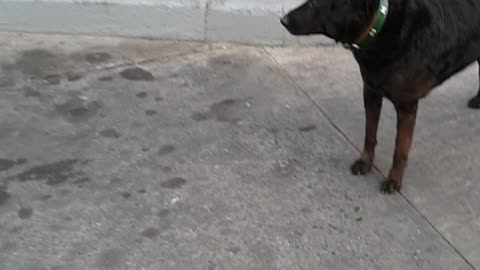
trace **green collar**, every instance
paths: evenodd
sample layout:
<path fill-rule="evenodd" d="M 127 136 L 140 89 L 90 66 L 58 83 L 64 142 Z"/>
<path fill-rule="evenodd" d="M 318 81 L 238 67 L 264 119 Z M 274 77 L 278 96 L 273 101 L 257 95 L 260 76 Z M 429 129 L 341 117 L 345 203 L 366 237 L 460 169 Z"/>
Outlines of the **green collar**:
<path fill-rule="evenodd" d="M 389 8 L 389 0 L 380 0 L 379 6 L 369 26 L 363 34 L 358 38 L 356 42 L 348 46 L 355 49 L 360 49 L 365 47 L 375 40 L 375 39 L 380 32 L 384 25 L 388 14 Z"/>

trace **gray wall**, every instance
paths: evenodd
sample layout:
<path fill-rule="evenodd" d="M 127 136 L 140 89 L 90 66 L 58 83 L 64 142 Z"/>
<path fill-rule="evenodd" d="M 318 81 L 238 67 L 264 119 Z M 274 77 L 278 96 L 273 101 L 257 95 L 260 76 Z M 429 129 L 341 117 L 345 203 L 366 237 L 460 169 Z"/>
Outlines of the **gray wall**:
<path fill-rule="evenodd" d="M 13 31 L 74 34 L 101 35 L 143 37 L 165 39 L 219 41 L 231 41 L 243 43 L 279 45 L 295 43 L 317 43 L 324 44 L 330 42 L 323 38 L 293 38 L 280 26 L 278 19 L 282 13 L 300 4 L 303 0 L 146 0 L 136 1 L 132 0 L 88 1 L 62 0 L 45 0 L 41 1 L 29 0 L 0 0 L 0 31 Z"/>

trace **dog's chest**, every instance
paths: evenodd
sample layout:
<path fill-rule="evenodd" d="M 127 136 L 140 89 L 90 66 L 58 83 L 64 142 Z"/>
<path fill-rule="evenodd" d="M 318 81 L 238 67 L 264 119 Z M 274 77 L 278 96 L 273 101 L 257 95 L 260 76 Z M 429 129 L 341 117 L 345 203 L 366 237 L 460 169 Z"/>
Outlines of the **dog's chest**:
<path fill-rule="evenodd" d="M 431 91 L 435 84 L 435 79 L 428 74 L 414 74 L 406 69 L 386 67 L 382 69 L 371 70 L 361 67 L 364 83 L 367 90 L 372 91 L 392 101 L 405 102 L 417 100 L 426 96 Z"/>

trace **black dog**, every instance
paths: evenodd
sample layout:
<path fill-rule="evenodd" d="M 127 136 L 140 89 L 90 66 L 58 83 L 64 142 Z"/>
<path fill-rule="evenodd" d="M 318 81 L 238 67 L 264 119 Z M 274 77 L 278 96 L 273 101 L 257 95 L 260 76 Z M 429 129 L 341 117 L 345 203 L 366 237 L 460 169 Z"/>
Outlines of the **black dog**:
<path fill-rule="evenodd" d="M 352 52 L 359 65 L 364 84 L 363 92 L 366 117 L 365 145 L 362 155 L 351 167 L 353 174 L 366 174 L 371 171 L 376 143 L 376 135 L 383 97 L 393 102 L 397 115 L 397 133 L 393 164 L 388 177 L 381 185 L 382 192 L 392 193 L 396 190 L 400 191 L 411 145 L 419 98 L 423 98 L 434 88 L 472 63 L 480 60 L 480 0 L 310 0 L 281 19 L 282 24 L 294 35 L 323 34 L 347 46 Z M 467 104 L 472 108 L 480 108 L 480 92 Z"/>

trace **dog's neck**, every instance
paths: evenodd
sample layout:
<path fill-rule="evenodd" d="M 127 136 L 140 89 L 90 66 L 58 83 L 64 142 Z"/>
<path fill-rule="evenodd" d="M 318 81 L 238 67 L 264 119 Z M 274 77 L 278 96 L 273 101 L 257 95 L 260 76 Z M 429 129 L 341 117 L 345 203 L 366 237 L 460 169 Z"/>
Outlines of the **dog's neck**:
<path fill-rule="evenodd" d="M 402 49 L 405 43 L 399 41 L 406 39 L 411 31 L 411 29 L 416 29 L 417 26 L 415 21 L 408 19 L 406 15 L 408 10 L 412 10 L 415 0 L 389 0 L 389 8 L 388 17 L 381 32 L 370 45 L 359 50 L 352 50 L 356 59 L 364 65 L 373 66 L 381 66 L 401 57 Z"/>
<path fill-rule="evenodd" d="M 365 22 L 366 26 L 362 28 L 360 34 L 353 38 L 353 42 L 343 44 L 346 48 L 354 50 L 358 50 L 362 48 L 367 46 L 375 40 L 377 36 L 381 31 L 386 21 L 389 11 L 389 0 L 368 0 L 366 10 L 366 17 L 369 20 Z"/>

